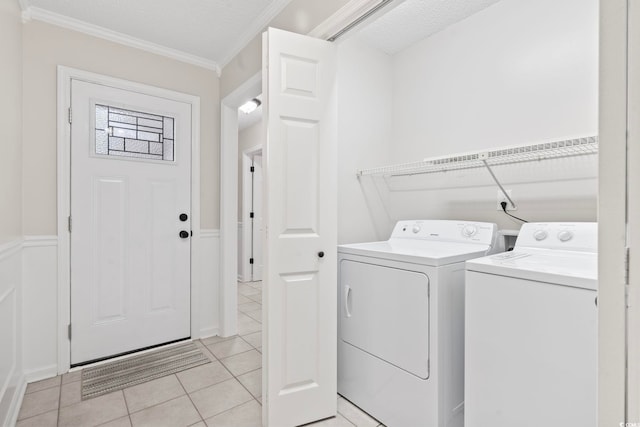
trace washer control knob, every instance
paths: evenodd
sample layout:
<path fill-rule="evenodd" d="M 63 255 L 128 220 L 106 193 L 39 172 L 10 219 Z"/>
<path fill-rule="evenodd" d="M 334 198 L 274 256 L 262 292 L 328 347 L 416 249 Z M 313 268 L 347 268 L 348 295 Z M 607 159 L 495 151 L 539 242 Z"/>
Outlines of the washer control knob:
<path fill-rule="evenodd" d="M 563 242 L 566 242 L 572 239 L 573 238 L 573 234 L 571 231 L 567 230 L 563 230 L 558 233 L 558 239 Z"/>
<path fill-rule="evenodd" d="M 541 241 L 547 238 L 548 236 L 548 234 L 546 230 L 542 230 L 540 229 L 535 231 L 534 230 L 533 237 L 534 237 L 536 241 Z"/>
<path fill-rule="evenodd" d="M 416 234 L 421 230 L 421 227 L 417 224 L 415 224 L 412 229 L 412 231 L 415 235 Z"/>
<path fill-rule="evenodd" d="M 477 232 L 477 227 L 474 225 L 465 225 L 462 231 L 463 236 L 467 237 L 471 237 L 475 235 Z"/>

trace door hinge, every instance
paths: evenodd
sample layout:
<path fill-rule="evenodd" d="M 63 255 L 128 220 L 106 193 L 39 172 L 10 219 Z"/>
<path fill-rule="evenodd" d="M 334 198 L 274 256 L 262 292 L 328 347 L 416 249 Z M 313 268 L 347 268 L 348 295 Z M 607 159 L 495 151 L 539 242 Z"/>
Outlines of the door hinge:
<path fill-rule="evenodd" d="M 631 302 L 630 293 L 630 283 L 629 279 L 630 265 L 630 248 L 625 246 L 624 274 L 625 298 L 625 304 L 626 308 L 630 308 L 630 300 Z"/>
<path fill-rule="evenodd" d="M 69 124 L 72 124 L 72 110 L 70 106 L 68 109 L 68 120 Z"/>
<path fill-rule="evenodd" d="M 251 217 L 249 218 L 254 218 L 254 212 L 250 212 L 249 216 Z"/>
<path fill-rule="evenodd" d="M 630 260 L 630 249 L 629 247 L 625 247 L 625 251 L 624 268 L 625 269 L 624 274 L 624 282 L 625 284 L 629 284 L 629 280 Z"/>
<path fill-rule="evenodd" d="M 68 218 L 68 230 L 71 234 L 72 228 L 72 219 L 70 215 Z"/>
<path fill-rule="evenodd" d="M 250 264 L 254 264 L 254 259 L 252 258 L 250 258 L 249 262 Z"/>
<path fill-rule="evenodd" d="M 253 173 L 255 172 L 255 167 L 253 166 L 250 167 L 250 172 Z"/>
<path fill-rule="evenodd" d="M 68 326 L 68 339 L 71 340 L 72 334 L 72 327 L 70 323 Z"/>

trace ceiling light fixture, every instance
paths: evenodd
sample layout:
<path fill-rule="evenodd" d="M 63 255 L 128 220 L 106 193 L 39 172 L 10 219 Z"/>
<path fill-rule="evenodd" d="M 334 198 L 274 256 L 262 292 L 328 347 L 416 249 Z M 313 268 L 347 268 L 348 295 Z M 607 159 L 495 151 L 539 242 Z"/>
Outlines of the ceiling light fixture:
<path fill-rule="evenodd" d="M 256 110 L 258 106 L 262 105 L 261 104 L 261 102 L 258 98 L 253 98 L 238 108 L 240 109 L 238 110 L 245 114 L 249 114 Z"/>

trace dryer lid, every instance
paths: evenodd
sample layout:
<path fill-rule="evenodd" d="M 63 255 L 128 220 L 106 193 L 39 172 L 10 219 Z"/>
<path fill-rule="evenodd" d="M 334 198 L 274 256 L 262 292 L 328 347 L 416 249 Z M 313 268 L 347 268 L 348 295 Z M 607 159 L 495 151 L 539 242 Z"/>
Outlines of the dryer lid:
<path fill-rule="evenodd" d="M 496 224 L 480 222 L 443 220 L 405 220 L 397 222 L 389 240 L 385 241 L 342 245 L 337 248 L 339 253 L 365 256 L 430 266 L 440 266 L 460 262 L 489 254 L 495 247 L 498 233 Z"/>

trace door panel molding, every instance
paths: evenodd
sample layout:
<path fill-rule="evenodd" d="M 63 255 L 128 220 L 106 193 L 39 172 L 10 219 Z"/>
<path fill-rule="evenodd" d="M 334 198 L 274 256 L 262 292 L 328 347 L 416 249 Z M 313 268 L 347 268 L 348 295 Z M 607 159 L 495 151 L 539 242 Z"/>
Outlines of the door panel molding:
<path fill-rule="evenodd" d="M 57 202 L 58 266 L 58 303 L 57 310 L 58 374 L 66 372 L 70 369 L 70 342 L 68 338 L 68 326 L 70 322 L 70 265 L 70 235 L 69 230 L 71 170 L 70 158 L 71 154 L 70 132 L 71 80 L 78 80 L 185 103 L 191 105 L 191 225 L 193 232 L 191 240 L 191 330 L 192 338 L 198 338 L 200 331 L 199 319 L 200 273 L 200 110 L 200 98 L 196 96 L 72 68 L 58 65 L 57 82 Z"/>

